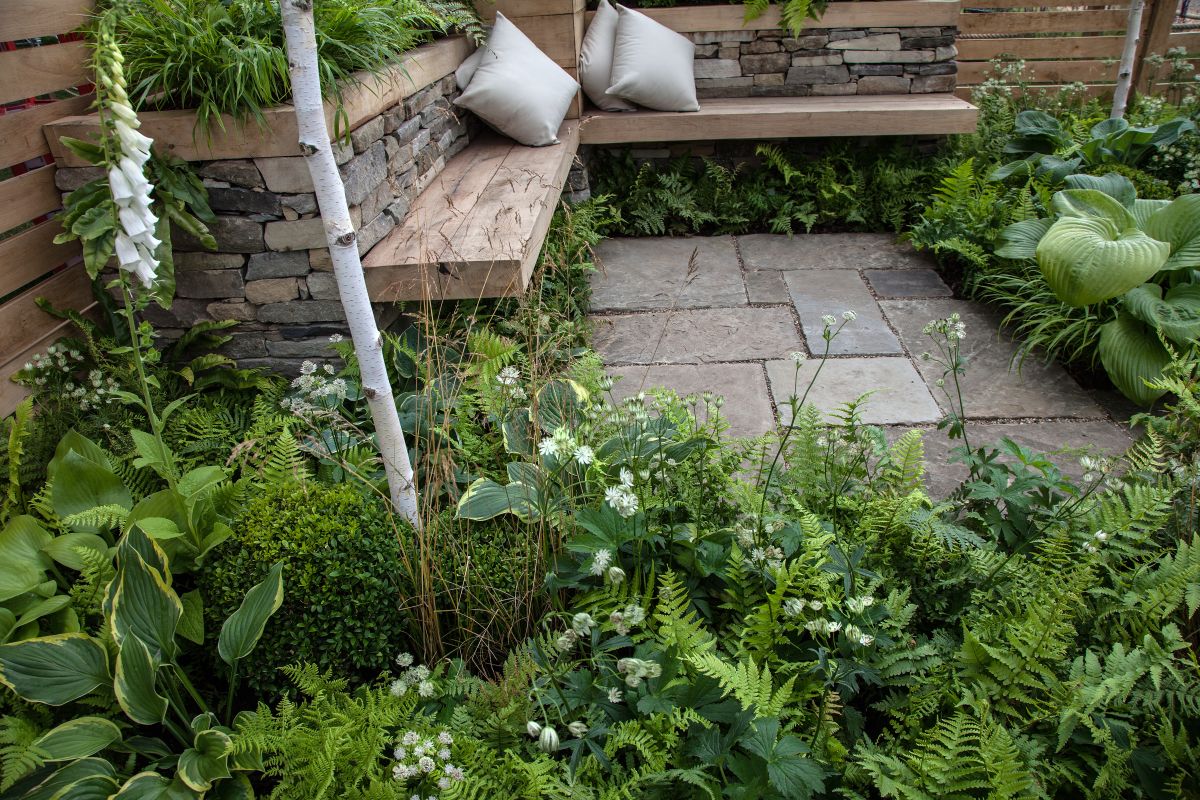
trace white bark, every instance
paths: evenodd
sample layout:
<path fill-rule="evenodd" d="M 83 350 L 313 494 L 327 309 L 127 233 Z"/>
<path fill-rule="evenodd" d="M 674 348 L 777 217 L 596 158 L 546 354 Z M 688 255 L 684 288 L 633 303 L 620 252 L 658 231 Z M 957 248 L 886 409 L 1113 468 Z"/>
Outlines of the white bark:
<path fill-rule="evenodd" d="M 1131 89 L 1136 57 L 1141 29 L 1141 23 L 1144 7 L 1144 0 L 1132 0 L 1128 11 L 1126 35 L 1115 89 L 1111 118 L 1118 119 L 1124 117 Z"/>
<path fill-rule="evenodd" d="M 414 476 L 382 352 L 382 337 L 378 329 L 370 302 L 344 188 L 333 155 L 322 101 L 313 18 L 312 0 L 280 0 L 282 18 L 301 149 L 310 172 L 326 234 L 338 290 L 345 311 L 361 373 L 362 389 L 367 399 L 375 427 L 393 505 L 398 512 L 419 529 L 420 523 Z"/>

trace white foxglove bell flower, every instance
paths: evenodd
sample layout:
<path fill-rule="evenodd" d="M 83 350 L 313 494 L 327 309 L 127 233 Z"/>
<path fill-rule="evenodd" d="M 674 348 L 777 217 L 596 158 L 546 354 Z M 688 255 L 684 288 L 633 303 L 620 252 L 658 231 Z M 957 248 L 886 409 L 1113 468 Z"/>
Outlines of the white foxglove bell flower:
<path fill-rule="evenodd" d="M 122 205 L 131 201 L 135 196 L 133 189 L 129 181 L 124 174 L 119 168 L 114 167 L 109 170 L 108 176 L 110 189 L 114 200 L 118 205 Z"/>
<path fill-rule="evenodd" d="M 126 234 L 132 238 L 136 238 L 144 234 L 149 232 L 144 216 L 129 208 L 121 208 L 118 213 L 121 224 Z"/>
<path fill-rule="evenodd" d="M 136 194 L 144 194 L 148 193 L 151 187 L 144 173 L 144 159 L 140 163 L 134 160 L 128 155 L 126 155 L 119 160 L 120 169 L 128 180 L 131 187 Z"/>
<path fill-rule="evenodd" d="M 119 120 L 115 126 L 118 137 L 125 152 L 137 152 L 149 155 L 153 140 L 145 136 L 132 127 Z"/>
<path fill-rule="evenodd" d="M 115 246 L 115 251 L 119 266 L 123 269 L 131 270 L 141 257 L 134 242 L 124 233 L 118 233 L 116 237 Z"/>

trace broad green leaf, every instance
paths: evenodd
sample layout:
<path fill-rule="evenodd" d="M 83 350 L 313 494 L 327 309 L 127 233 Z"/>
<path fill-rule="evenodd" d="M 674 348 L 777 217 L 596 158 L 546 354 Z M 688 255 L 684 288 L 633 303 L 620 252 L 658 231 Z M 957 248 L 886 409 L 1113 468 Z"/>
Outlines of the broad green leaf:
<path fill-rule="evenodd" d="M 35 622 L 43 617 L 56 613 L 71 604 L 71 599 L 69 595 L 56 595 L 38 602 L 32 607 L 24 611 L 15 623 L 15 627 L 21 627 Z"/>
<path fill-rule="evenodd" d="M 133 460 L 133 466 L 140 468 L 149 468 L 165 479 L 173 479 L 177 477 L 177 461 L 173 452 L 158 438 L 148 433 L 131 429 L 130 433 L 139 457 Z"/>
<path fill-rule="evenodd" d="M 281 605 L 284 593 L 282 574 L 284 563 L 278 562 L 272 566 L 266 578 L 250 589 L 241 605 L 223 624 L 218 641 L 218 653 L 226 663 L 232 665 L 252 652 L 262 634 L 269 619 Z"/>
<path fill-rule="evenodd" d="M 64 761 L 85 758 L 99 752 L 121 738 L 121 732 L 117 725 L 105 718 L 93 716 L 86 716 L 70 720 L 58 726 L 40 737 L 34 744 L 46 761 Z"/>
<path fill-rule="evenodd" d="M 193 746 L 180 755 L 178 766 L 178 775 L 187 786 L 200 793 L 210 789 L 214 781 L 230 777 L 228 762 L 229 755 L 233 748 L 232 741 L 228 735 L 218 730 L 205 730 L 196 734 Z"/>
<path fill-rule="evenodd" d="M 1149 217 L 1145 226 L 1146 233 L 1156 239 L 1170 244 L 1170 257 L 1161 268 L 1165 270 L 1176 270 L 1200 267 L 1200 194 L 1191 194 L 1178 198 Z"/>
<path fill-rule="evenodd" d="M 255 795 L 253 787 L 248 777 L 241 773 L 234 773 L 230 780 L 223 780 L 216 784 L 206 796 L 209 800 L 255 800 Z"/>
<path fill-rule="evenodd" d="M 456 514 L 459 518 L 480 521 L 488 520 L 512 511 L 506 487 L 488 478 L 480 478 L 470 485 L 459 501 Z"/>
<path fill-rule="evenodd" d="M 1068 175 L 1065 179 L 1066 186 L 1070 189 L 1087 189 L 1099 191 L 1118 201 L 1121 205 L 1129 209 L 1133 208 L 1136 197 L 1136 190 L 1132 182 L 1124 176 L 1114 173 L 1098 176 L 1083 174 Z"/>
<path fill-rule="evenodd" d="M 549 382 L 538 392 L 537 414 L 539 427 L 546 435 L 561 427 L 572 428 L 579 410 L 588 401 L 588 392 L 582 385 L 572 379 L 562 379 Z"/>
<path fill-rule="evenodd" d="M 1118 117 L 1116 118 L 1109 118 L 1102 121 L 1093 126 L 1090 132 L 1090 136 L 1094 139 L 1100 139 L 1120 134 L 1130 129 L 1130 126 L 1127 120 Z"/>
<path fill-rule="evenodd" d="M 0 681 L 24 699 L 53 706 L 59 706 L 82 697 L 100 686 L 111 684 L 107 650 L 98 640 L 81 633 L 68 633 L 28 640 L 0 646 Z"/>
<path fill-rule="evenodd" d="M 108 543 L 102 538 L 94 534 L 77 532 L 60 535 L 55 537 L 41 549 L 56 562 L 72 570 L 81 571 L 84 567 L 84 559 L 80 551 L 90 551 L 104 555 L 108 550 Z"/>
<path fill-rule="evenodd" d="M 63 146 L 83 160 L 93 165 L 99 165 L 105 163 L 105 154 L 103 149 L 99 144 L 67 136 L 60 136 L 59 140 Z"/>
<path fill-rule="evenodd" d="M 1185 346 L 1200 337 L 1200 285 L 1182 284 L 1169 290 L 1164 299 L 1161 287 L 1155 284 L 1144 284 L 1128 292 L 1121 300 L 1131 315 L 1155 329 L 1161 330 L 1166 337 L 1179 344 Z"/>
<path fill-rule="evenodd" d="M 181 596 L 183 612 L 178 624 L 177 633 L 184 638 L 197 644 L 204 644 L 203 600 L 201 592 L 198 588 Z"/>
<path fill-rule="evenodd" d="M 1136 228 L 1136 222 L 1129 209 L 1118 200 L 1101 191 L 1094 189 L 1068 189 L 1056 193 L 1053 197 L 1051 203 L 1054 212 L 1062 217 L 1100 218 L 1109 221 L 1118 230 Z"/>
<path fill-rule="evenodd" d="M 130 635 L 125 637 L 116 660 L 115 693 L 122 710 L 135 722 L 146 725 L 160 724 L 165 718 L 167 710 L 167 699 L 158 692 L 156 685 L 158 667 L 146 645 L 136 636 Z"/>
<path fill-rule="evenodd" d="M 108 612 L 114 636 L 118 644 L 123 646 L 128 637 L 137 637 L 148 647 L 154 659 L 162 663 L 174 660 L 178 647 L 174 637 L 183 609 L 180 599 L 158 571 L 147 565 L 140 554 L 129 545 L 127 536 L 119 548 L 119 568 L 115 578 Z"/>
<path fill-rule="evenodd" d="M 191 470 L 180 479 L 178 486 L 180 493 L 186 497 L 193 497 L 217 486 L 228 477 L 228 473 L 225 469 L 215 466 L 207 466 Z"/>
<path fill-rule="evenodd" d="M 4 607 L 0 607 L 0 645 L 8 641 L 16 626 L 16 617 L 12 611 Z"/>
<path fill-rule="evenodd" d="M 1149 406 L 1165 393 L 1161 390 L 1150 389 L 1144 382 L 1160 378 L 1163 369 L 1170 363 L 1170 357 L 1153 331 L 1129 314 L 1121 313 L 1117 318 L 1101 327 L 1098 349 L 1100 359 L 1111 380 L 1126 397 L 1143 406 Z"/>
<path fill-rule="evenodd" d="M 180 537 L 185 534 L 173 520 L 163 517 L 145 517 L 131 522 L 152 538 L 159 541 L 165 541 Z"/>
<path fill-rule="evenodd" d="M 72 451 L 67 453 L 58 465 L 52 485 L 51 498 L 55 513 L 61 517 L 65 517 L 87 511 L 100 506 L 112 505 L 130 509 L 133 504 L 132 496 L 121 480 L 111 469 L 96 463 L 77 452 Z M 81 526 L 83 530 L 94 533 L 98 531 Z"/>
<path fill-rule="evenodd" d="M 1149 218 L 1162 209 L 1170 205 L 1171 201 L 1163 199 L 1142 199 L 1138 198 L 1134 203 L 1131 210 L 1139 229 L 1145 231 Z"/>
<path fill-rule="evenodd" d="M 69 452 L 74 452 L 87 460 L 110 471 L 113 469 L 111 458 L 104 449 L 86 437 L 72 429 L 61 438 L 56 448 L 55 455 L 47 467 L 47 474 L 52 479 L 56 476 L 58 466 Z"/>
<path fill-rule="evenodd" d="M 113 800 L 180 800 L 187 795 L 177 792 L 173 792 L 172 782 L 156 772 L 140 772 L 129 779 L 113 797 Z"/>
<path fill-rule="evenodd" d="M 1146 281 L 1159 271 L 1169 254 L 1169 246 L 1144 234 L 1135 228 L 1119 229 L 1108 219 L 1092 217 L 1064 217 L 1054 223 L 1037 245 L 1037 259 L 1047 283 L 1063 303 L 1078 307 L 1117 297 Z M 1128 212 L 1108 196 L 1095 192 L 1127 216 Z"/>
<path fill-rule="evenodd" d="M 24 515 L 13 518 L 0 533 L 0 603 L 34 590 L 40 584 L 46 580 L 46 571 L 50 561 L 41 551 L 54 539 L 33 517 Z"/>
<path fill-rule="evenodd" d="M 1046 218 L 1024 220 L 1008 226 L 1000 233 L 995 253 L 998 257 L 1015 260 L 1035 260 L 1038 243 L 1053 224 L 1053 220 Z"/>

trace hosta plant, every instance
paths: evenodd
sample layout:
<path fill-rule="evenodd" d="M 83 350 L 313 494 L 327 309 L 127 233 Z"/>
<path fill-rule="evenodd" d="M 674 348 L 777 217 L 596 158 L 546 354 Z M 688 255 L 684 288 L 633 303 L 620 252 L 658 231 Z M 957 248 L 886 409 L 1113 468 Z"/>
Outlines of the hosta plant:
<path fill-rule="evenodd" d="M 115 796 L 134 798 L 202 798 L 209 792 L 222 797 L 253 796 L 246 773 L 263 769 L 256 752 L 235 747 L 239 717 L 232 712 L 238 665 L 254 648 L 283 597 L 282 565 L 275 566 L 264 581 L 250 589 L 240 607 L 223 622 L 216 645 L 221 659 L 229 668 L 228 692 L 221 707 L 207 703 L 184 668 L 184 641 L 204 645 L 203 612 L 195 592 L 180 596 L 173 587 L 167 554 L 136 526 L 117 544 L 115 570 L 103 596 L 103 623 L 92 633 L 77 630 L 0 645 L 0 682 L 26 702 L 56 707 L 115 709 L 121 724 L 90 714 L 73 717 L 38 738 L 23 771 L 4 796 L 30 800 L 77 800 Z"/>
<path fill-rule="evenodd" d="M 1200 195 L 1187 195 L 1173 201 L 1138 199 L 1131 181 L 1117 174 L 1101 176 L 1073 175 L 1066 178 L 1069 188 L 1054 194 L 1051 204 L 1053 217 L 1016 222 L 1001 233 L 996 256 L 1017 260 L 1036 260 L 1047 283 L 1061 301 L 1072 307 L 1082 307 L 1121 297 L 1117 318 L 1102 326 L 1098 350 L 1101 361 L 1114 384 L 1130 399 L 1147 406 L 1163 394 L 1147 385 L 1171 359 L 1168 347 L 1190 348 L 1200 332 L 1200 287 L 1195 283 L 1196 268 L 1200 266 Z"/>

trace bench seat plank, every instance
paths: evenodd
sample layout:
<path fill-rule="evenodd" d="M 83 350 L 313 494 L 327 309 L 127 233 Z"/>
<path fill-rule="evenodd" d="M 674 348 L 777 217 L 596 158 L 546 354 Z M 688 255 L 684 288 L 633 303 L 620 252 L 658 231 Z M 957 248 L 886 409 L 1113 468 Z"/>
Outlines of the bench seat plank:
<path fill-rule="evenodd" d="M 578 146 L 578 120 L 567 120 L 559 130 L 559 145 L 535 148 L 517 145 L 492 133 L 483 134 L 449 162 L 441 174 L 417 197 L 402 223 L 369 251 L 363 263 L 369 294 L 375 302 L 418 299 L 465 299 L 519 294 L 528 283 Z"/>
<path fill-rule="evenodd" d="M 584 144 L 612 144 L 642 142 L 825 137 L 920 135 L 975 132 L 978 110 L 971 104 L 948 93 L 929 94 L 810 97 L 719 98 L 702 100 L 698 112 L 663 112 L 649 111 L 609 112 L 594 110 L 586 112 L 581 124 L 580 141 Z"/>

